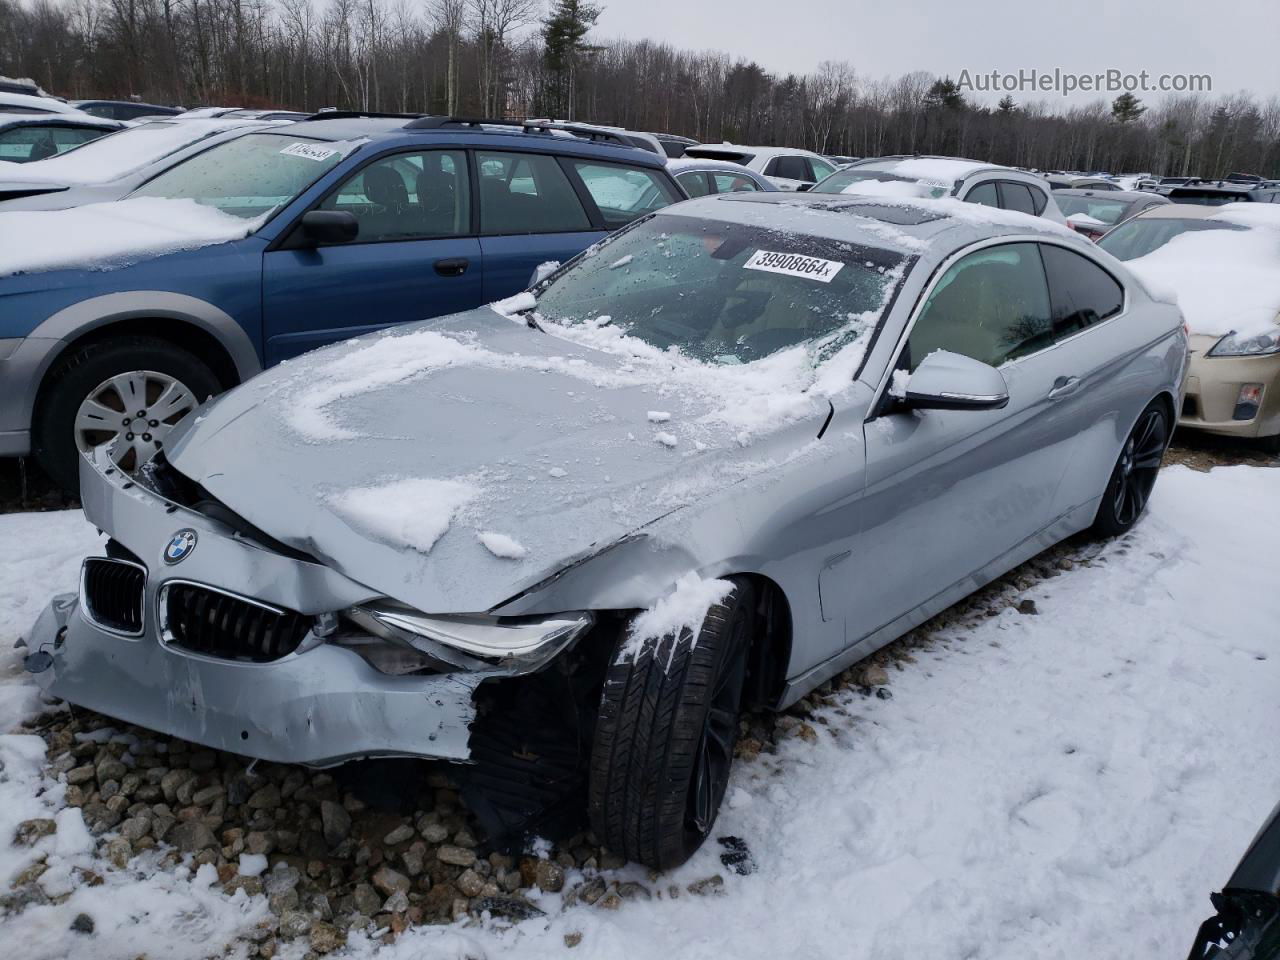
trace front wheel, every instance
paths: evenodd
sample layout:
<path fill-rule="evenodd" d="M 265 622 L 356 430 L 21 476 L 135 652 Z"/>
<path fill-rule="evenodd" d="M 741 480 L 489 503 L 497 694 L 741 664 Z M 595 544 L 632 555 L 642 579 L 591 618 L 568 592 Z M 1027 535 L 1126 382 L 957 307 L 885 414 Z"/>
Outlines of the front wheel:
<path fill-rule="evenodd" d="M 160 339 L 137 336 L 124 336 L 88 345 L 60 362 L 43 392 L 34 427 L 34 451 L 43 468 L 64 489 L 73 494 L 79 491 L 79 459 L 105 443 L 113 443 L 112 459 L 124 472 L 133 473 L 162 448 L 172 428 L 204 400 L 222 390 L 214 371 L 194 355 Z"/>
<path fill-rule="evenodd" d="M 592 827 L 605 846 L 629 859 L 663 871 L 685 862 L 710 834 L 726 790 L 738 729 L 738 720 L 750 646 L 757 623 L 757 594 L 749 581 L 736 579 L 726 598 L 710 607 L 696 633 L 689 630 L 648 643 L 632 657 L 615 661 L 606 673 L 590 763 L 588 807 Z"/>
<path fill-rule="evenodd" d="M 1170 437 L 1169 418 L 1164 403 L 1156 399 L 1143 411 L 1125 442 L 1111 476 L 1093 524 L 1093 531 L 1099 536 L 1112 537 L 1125 533 L 1133 527 L 1144 511 L 1155 483 Z"/>

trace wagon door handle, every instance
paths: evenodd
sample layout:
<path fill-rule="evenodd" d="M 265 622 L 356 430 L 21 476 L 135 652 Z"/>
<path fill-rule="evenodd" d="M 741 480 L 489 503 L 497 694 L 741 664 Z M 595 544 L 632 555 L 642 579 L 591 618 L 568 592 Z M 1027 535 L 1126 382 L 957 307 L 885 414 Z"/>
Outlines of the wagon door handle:
<path fill-rule="evenodd" d="M 448 258 L 435 261 L 434 266 L 436 273 L 442 276 L 459 276 L 465 273 L 470 264 L 468 258 Z"/>
<path fill-rule="evenodd" d="M 1082 381 L 1079 377 L 1071 376 L 1060 376 L 1054 382 L 1053 386 L 1048 393 L 1048 398 L 1053 399 L 1061 399 L 1072 395 L 1078 391 L 1082 385 Z"/>

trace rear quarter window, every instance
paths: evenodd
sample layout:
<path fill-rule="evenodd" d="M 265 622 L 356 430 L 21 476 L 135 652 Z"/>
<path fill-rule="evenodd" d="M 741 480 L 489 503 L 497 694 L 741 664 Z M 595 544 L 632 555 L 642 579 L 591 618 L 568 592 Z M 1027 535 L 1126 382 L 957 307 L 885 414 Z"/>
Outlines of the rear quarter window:
<path fill-rule="evenodd" d="M 1087 257 L 1065 248 L 1042 243 L 1042 254 L 1051 294 L 1054 339 L 1062 339 L 1118 314 L 1124 306 L 1124 288 L 1114 277 Z"/>

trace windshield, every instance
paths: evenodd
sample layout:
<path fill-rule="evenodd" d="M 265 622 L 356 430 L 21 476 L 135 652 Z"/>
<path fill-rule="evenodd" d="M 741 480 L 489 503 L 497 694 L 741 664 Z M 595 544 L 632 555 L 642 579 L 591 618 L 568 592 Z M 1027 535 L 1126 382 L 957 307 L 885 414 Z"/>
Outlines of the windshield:
<path fill-rule="evenodd" d="M 840 169 L 813 187 L 811 192 L 817 193 L 907 197 L 936 199 L 950 196 L 954 192 L 955 184 L 900 175 L 868 165 Z"/>
<path fill-rule="evenodd" d="M 536 290 L 538 319 L 568 324 L 610 324 L 659 349 L 672 349 L 697 360 L 721 364 L 747 363 L 800 344 L 812 344 L 816 363 L 874 329 L 901 274 L 904 254 L 785 231 L 680 216 L 658 215 L 615 237 Z"/>
<path fill-rule="evenodd" d="M 1099 246 L 1120 260 L 1130 260 L 1145 256 L 1163 246 L 1176 236 L 1189 232 L 1211 230 L 1245 230 L 1244 226 L 1213 220 L 1156 218 L 1132 219 L 1109 232 L 1098 241 Z"/>
<path fill-rule="evenodd" d="M 1083 215 L 1108 225 L 1115 224 L 1122 219 L 1131 202 L 1122 200 L 1110 200 L 1098 197 L 1065 196 L 1060 193 L 1054 196 L 1064 216 Z"/>
<path fill-rule="evenodd" d="M 192 144 L 229 128 L 225 125 L 211 126 L 201 121 L 171 122 L 157 121 L 118 131 L 76 147 L 41 164 L 41 173 L 50 177 L 64 176 L 79 182 L 103 183 L 116 179 Z"/>
<path fill-rule="evenodd" d="M 262 217 L 285 205 L 340 161 L 353 147 L 352 143 L 330 142 L 271 134 L 250 134 L 211 148 L 162 173 L 137 190 L 131 195 L 193 200 L 247 220 Z"/>

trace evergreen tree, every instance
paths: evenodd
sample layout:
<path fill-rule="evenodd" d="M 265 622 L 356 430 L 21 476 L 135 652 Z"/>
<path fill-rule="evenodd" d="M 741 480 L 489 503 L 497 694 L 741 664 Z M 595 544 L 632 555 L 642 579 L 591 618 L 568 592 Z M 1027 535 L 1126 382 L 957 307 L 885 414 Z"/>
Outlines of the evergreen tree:
<path fill-rule="evenodd" d="M 924 104 L 926 108 L 944 108 L 950 110 L 963 110 L 967 105 L 958 85 L 948 77 L 934 82 L 925 95 Z"/>
<path fill-rule="evenodd" d="M 998 113 L 1005 116 L 1012 115 L 1017 109 L 1015 102 L 1011 95 L 1007 94 L 998 102 Z"/>
<path fill-rule="evenodd" d="M 1148 109 L 1141 104 L 1140 100 L 1131 93 L 1126 92 L 1119 95 L 1113 102 L 1111 107 L 1112 117 L 1117 123 L 1127 124 L 1136 120 Z"/>
<path fill-rule="evenodd" d="M 547 18 L 543 20 L 544 63 L 550 75 L 550 113 L 561 114 L 567 119 L 573 119 L 577 72 L 582 55 L 597 50 L 585 42 L 585 37 L 595 24 L 603 8 L 578 0 L 555 0 Z"/>

